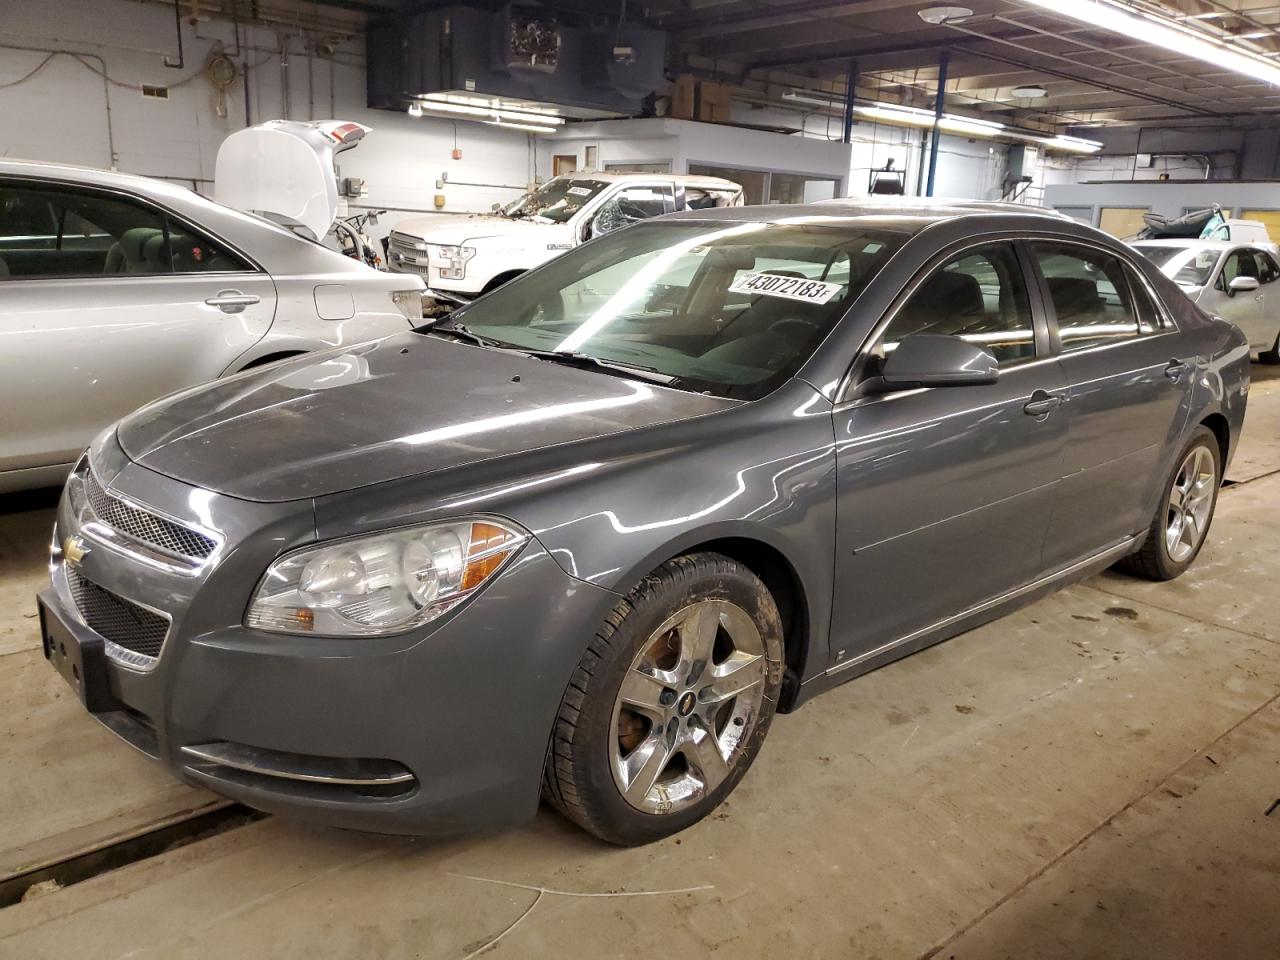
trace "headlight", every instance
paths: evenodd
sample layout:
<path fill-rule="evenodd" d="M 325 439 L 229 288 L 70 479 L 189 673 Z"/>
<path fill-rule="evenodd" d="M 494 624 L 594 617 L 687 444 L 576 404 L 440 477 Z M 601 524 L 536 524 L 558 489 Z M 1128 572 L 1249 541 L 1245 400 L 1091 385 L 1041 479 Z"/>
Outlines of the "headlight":
<path fill-rule="evenodd" d="M 411 321 L 419 321 L 423 320 L 422 305 L 422 289 L 395 291 L 390 294 L 393 302 L 405 318 Z"/>
<path fill-rule="evenodd" d="M 433 252 L 436 260 L 440 261 L 438 265 L 441 277 L 448 279 L 463 279 L 465 275 L 466 263 L 477 254 L 476 248 L 468 246 L 436 246 Z"/>
<path fill-rule="evenodd" d="M 244 619 L 247 627 L 272 632 L 307 635 L 352 636 L 380 636 L 404 632 L 438 618 L 493 577 L 530 537 L 524 531 L 487 518 L 426 525 L 304 548 L 280 558 L 270 566 L 256 590 Z"/>

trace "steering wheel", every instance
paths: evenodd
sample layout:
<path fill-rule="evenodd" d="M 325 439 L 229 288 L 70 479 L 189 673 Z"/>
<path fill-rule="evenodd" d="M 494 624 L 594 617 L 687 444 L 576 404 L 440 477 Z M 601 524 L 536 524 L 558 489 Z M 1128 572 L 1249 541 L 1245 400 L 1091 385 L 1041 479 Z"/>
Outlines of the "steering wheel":
<path fill-rule="evenodd" d="M 808 336 L 821 331 L 821 325 L 811 320 L 797 316 L 791 316 L 777 320 L 768 327 L 768 332 L 786 336 L 787 330 L 792 330 L 796 336 Z"/>

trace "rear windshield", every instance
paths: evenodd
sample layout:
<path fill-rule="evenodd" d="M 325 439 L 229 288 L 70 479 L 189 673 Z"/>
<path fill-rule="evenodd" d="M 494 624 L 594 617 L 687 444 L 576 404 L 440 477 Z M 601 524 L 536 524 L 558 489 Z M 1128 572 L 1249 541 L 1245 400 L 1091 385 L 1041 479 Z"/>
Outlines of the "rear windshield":
<path fill-rule="evenodd" d="M 1215 249 L 1198 249 L 1189 246 L 1135 245 L 1136 249 L 1152 262 L 1166 275 L 1180 285 L 1196 287 L 1207 285 L 1222 251 Z"/>
<path fill-rule="evenodd" d="M 452 315 L 442 326 L 458 325 L 510 348 L 570 353 L 641 367 L 675 378 L 671 386 L 745 400 L 762 396 L 795 374 L 874 275 L 907 238 L 910 232 L 851 224 L 668 221 L 640 223 L 588 243 L 507 284 Z"/>

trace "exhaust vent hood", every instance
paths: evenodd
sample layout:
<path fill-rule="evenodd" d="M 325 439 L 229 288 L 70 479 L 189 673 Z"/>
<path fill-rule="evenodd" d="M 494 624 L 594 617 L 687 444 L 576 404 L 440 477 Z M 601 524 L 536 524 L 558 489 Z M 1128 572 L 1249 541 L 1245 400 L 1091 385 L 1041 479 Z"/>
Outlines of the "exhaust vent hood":
<path fill-rule="evenodd" d="M 645 99 L 663 85 L 666 36 L 660 31 L 629 23 L 620 28 L 609 17 L 585 18 L 530 2 L 518 2 L 494 9 L 462 4 L 397 16 L 371 24 L 368 33 L 368 106 L 402 111 L 415 104 L 430 111 L 429 99 L 466 103 L 486 102 L 495 109 L 512 109 L 554 114 L 568 118 L 595 119 L 639 115 Z"/>

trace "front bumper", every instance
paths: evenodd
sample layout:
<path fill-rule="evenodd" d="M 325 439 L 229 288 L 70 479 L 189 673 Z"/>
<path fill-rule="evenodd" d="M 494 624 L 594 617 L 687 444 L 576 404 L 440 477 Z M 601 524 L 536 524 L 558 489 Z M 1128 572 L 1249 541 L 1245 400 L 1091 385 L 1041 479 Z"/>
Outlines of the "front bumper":
<path fill-rule="evenodd" d="M 159 656 L 143 667 L 108 657 L 103 672 L 110 691 L 91 690 L 96 716 L 108 727 L 188 781 L 257 808 L 345 827 L 392 833 L 434 834 L 513 823 L 530 817 L 537 808 L 544 757 L 562 694 L 590 634 L 617 597 L 571 577 L 533 540 L 506 570 L 470 601 L 416 632 L 397 637 L 348 639 L 287 637 L 251 631 L 241 624 L 245 604 L 265 566 L 278 554 L 315 538 L 313 513 L 294 504 L 252 504 L 198 490 L 131 464 L 111 441 L 94 452 L 94 470 L 111 492 L 222 534 L 226 541 L 209 564 L 194 574 L 167 570 L 93 536 L 63 494 L 54 545 L 76 538 L 85 548 L 74 562 L 55 546 L 51 589 L 41 596 L 47 612 L 92 647 L 97 638 L 76 605 L 67 573 L 171 618 Z"/>

